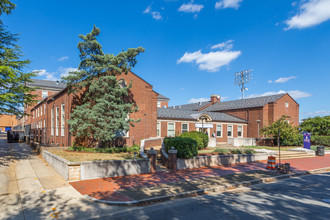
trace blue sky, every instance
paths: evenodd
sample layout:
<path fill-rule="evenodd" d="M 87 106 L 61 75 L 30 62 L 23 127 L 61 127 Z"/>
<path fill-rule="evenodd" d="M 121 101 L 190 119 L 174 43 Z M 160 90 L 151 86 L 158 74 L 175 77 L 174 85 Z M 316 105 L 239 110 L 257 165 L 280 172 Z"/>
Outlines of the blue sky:
<path fill-rule="evenodd" d="M 252 68 L 253 80 L 248 83 L 247 97 L 284 92 L 288 92 L 300 103 L 300 118 L 318 115 L 330 115 L 329 85 L 330 75 L 330 0 L 205 0 L 185 1 L 179 0 L 139 1 L 135 0 L 127 1 L 86 0 L 55 1 L 33 0 L 35 1 L 13 0 L 17 7 L 10 16 L 4 16 L 4 22 L 12 33 L 21 33 L 19 43 L 26 58 L 32 61 L 27 71 L 40 70 L 40 79 L 56 79 L 79 65 L 79 53 L 77 47 L 79 40 L 78 35 L 90 32 L 94 24 L 102 30 L 99 39 L 105 52 L 116 54 L 124 49 L 142 46 L 146 51 L 138 57 L 138 63 L 133 71 L 154 86 L 154 90 L 170 98 L 170 105 L 176 105 L 208 99 L 211 94 L 219 94 L 223 101 L 236 99 L 241 96 L 239 87 L 234 84 L 234 73 Z"/>

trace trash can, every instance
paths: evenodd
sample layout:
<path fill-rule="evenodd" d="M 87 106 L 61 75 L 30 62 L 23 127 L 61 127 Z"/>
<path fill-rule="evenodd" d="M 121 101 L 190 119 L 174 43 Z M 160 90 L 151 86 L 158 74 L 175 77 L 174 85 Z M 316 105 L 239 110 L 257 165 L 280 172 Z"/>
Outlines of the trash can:
<path fill-rule="evenodd" d="M 7 130 L 7 142 L 10 143 L 14 142 L 14 137 L 13 132 L 9 130 L 8 132 Z"/>
<path fill-rule="evenodd" d="M 325 153 L 323 152 L 325 151 L 323 146 L 318 146 L 316 152 L 316 156 L 324 156 Z"/>

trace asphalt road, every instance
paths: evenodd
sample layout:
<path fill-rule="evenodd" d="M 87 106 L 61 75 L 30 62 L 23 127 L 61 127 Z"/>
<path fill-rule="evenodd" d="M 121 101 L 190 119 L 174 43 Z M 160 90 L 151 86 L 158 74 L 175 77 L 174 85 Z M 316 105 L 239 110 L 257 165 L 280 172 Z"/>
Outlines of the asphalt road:
<path fill-rule="evenodd" d="M 182 199 L 144 207 L 132 208 L 99 218 L 100 219 L 155 219 L 159 220 L 164 219 L 186 220 L 200 219 L 204 220 L 215 219 L 289 219 L 312 219 L 314 220 L 319 219 L 330 220 L 330 204 L 322 200 L 325 199 L 330 199 L 330 173 L 322 173 L 324 174 L 310 175 L 296 178 L 288 179 L 275 183 L 265 184 L 261 184 L 235 191 L 218 194 L 207 195 L 200 197 Z"/>

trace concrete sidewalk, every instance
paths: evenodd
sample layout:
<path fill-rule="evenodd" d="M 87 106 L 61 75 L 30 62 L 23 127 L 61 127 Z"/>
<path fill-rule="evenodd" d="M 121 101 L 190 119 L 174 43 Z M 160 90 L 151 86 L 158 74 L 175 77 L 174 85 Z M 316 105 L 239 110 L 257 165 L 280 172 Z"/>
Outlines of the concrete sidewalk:
<path fill-rule="evenodd" d="M 120 210 L 124 208 L 91 202 L 84 197 L 69 184 L 51 167 L 41 158 L 35 154 L 29 146 L 22 143 L 7 143 L 4 135 L 1 135 L 0 141 L 0 219 L 52 219 L 56 218 L 63 219 L 88 219 L 97 217 L 101 215 L 106 215 L 112 212 Z"/>
<path fill-rule="evenodd" d="M 258 162 L 225 166 L 210 167 L 176 171 L 178 172 L 160 172 L 153 174 L 147 174 L 126 176 L 107 178 L 79 181 L 69 183 L 78 191 L 90 199 L 101 202 L 112 204 L 139 204 L 146 201 L 159 200 L 162 198 L 168 199 L 172 197 L 178 197 L 178 195 L 194 195 L 194 192 L 202 193 L 213 188 L 223 188 L 235 186 L 243 182 L 248 185 L 247 181 L 257 183 L 265 181 L 273 181 L 279 178 L 283 178 L 283 175 L 272 171 L 265 170 L 267 161 Z M 282 160 L 282 163 L 290 163 L 293 175 L 304 174 L 304 172 L 324 168 L 330 168 L 330 154 L 323 157 L 304 158 L 298 159 Z"/>

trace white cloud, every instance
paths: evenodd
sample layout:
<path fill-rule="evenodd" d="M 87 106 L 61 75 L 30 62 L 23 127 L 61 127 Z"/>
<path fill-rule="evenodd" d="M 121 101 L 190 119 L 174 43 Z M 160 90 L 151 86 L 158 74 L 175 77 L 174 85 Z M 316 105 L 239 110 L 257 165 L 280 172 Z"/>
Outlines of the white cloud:
<path fill-rule="evenodd" d="M 188 101 L 189 104 L 194 103 L 203 102 L 210 101 L 210 98 L 193 98 Z"/>
<path fill-rule="evenodd" d="M 195 4 L 192 2 L 184 4 L 182 4 L 178 9 L 178 11 L 188 13 L 199 13 L 204 7 L 204 5 L 199 4 Z"/>
<path fill-rule="evenodd" d="M 273 81 L 272 80 L 268 80 L 268 83 L 272 83 Z"/>
<path fill-rule="evenodd" d="M 69 72 L 73 72 L 78 70 L 78 68 L 74 68 L 70 67 L 66 68 L 60 67 L 58 70 L 58 71 L 60 74 L 61 78 L 64 77 L 68 76 Z"/>
<path fill-rule="evenodd" d="M 39 70 L 35 70 L 31 71 L 34 72 L 38 74 L 38 76 L 40 76 L 46 79 L 46 80 L 50 80 L 55 81 L 60 79 L 56 77 L 54 73 L 50 73 L 45 69 L 41 69 Z"/>
<path fill-rule="evenodd" d="M 56 60 L 60 61 L 63 61 L 69 59 L 69 57 L 67 56 L 62 56 L 64 57 L 60 57 L 60 58 Z"/>
<path fill-rule="evenodd" d="M 177 61 L 178 65 L 180 63 L 196 63 L 198 66 L 200 70 L 205 70 L 211 72 L 215 72 L 219 70 L 222 66 L 227 65 L 232 61 L 236 59 L 237 57 L 241 55 L 241 51 L 229 51 L 232 47 L 231 42 L 233 41 L 227 41 L 227 44 L 226 42 L 215 45 L 210 48 L 215 49 L 219 49 L 224 48 L 224 50 L 214 51 L 216 52 L 203 53 L 199 50 L 191 53 L 189 52 L 185 52 L 185 54 L 178 60 Z"/>
<path fill-rule="evenodd" d="M 285 30 L 291 29 L 295 28 L 300 29 L 311 27 L 322 23 L 330 19 L 330 0 L 309 0 L 309 1 L 301 5 L 299 13 L 290 18 L 286 21 L 285 22 L 288 26 Z"/>
<path fill-rule="evenodd" d="M 233 8 L 238 9 L 240 7 L 240 3 L 244 0 L 219 0 L 221 1 L 217 2 L 216 1 L 215 8 L 218 9 Z"/>
<path fill-rule="evenodd" d="M 158 20 L 162 19 L 161 13 L 157 11 L 152 11 L 151 5 L 150 5 L 142 12 L 145 14 L 151 14 L 153 18 L 153 19 Z"/>
<path fill-rule="evenodd" d="M 289 93 L 289 94 L 292 98 L 297 99 L 304 98 L 312 96 L 312 94 L 306 92 L 298 91 L 300 90 L 295 90 L 287 91 L 281 90 L 276 92 L 274 91 L 268 92 L 260 94 L 252 94 L 245 97 L 246 98 L 251 98 L 263 96 L 266 96 L 280 94 Z"/>
<path fill-rule="evenodd" d="M 289 77 L 281 77 L 273 82 L 276 83 L 283 83 L 287 82 L 292 79 L 296 79 L 298 77 L 296 76 L 291 76 Z"/>
<path fill-rule="evenodd" d="M 233 40 L 229 40 L 224 42 L 211 46 L 211 49 L 218 49 L 231 50 L 233 47 Z"/>
<path fill-rule="evenodd" d="M 220 100 L 223 101 L 229 99 L 229 97 L 227 96 L 223 97 L 221 97 Z"/>
<path fill-rule="evenodd" d="M 330 110 L 318 110 L 320 111 L 310 112 L 305 112 L 301 113 L 301 116 L 309 117 L 322 116 L 326 116 L 330 115 Z"/>
<path fill-rule="evenodd" d="M 57 71 L 51 73 L 46 70 L 47 69 L 34 70 L 31 72 L 35 72 L 39 75 L 38 76 L 43 78 L 44 79 L 54 81 L 61 80 L 61 77 L 66 76 L 67 76 L 69 72 L 73 71 L 77 71 L 78 70 L 77 68 L 69 67 L 67 68 L 59 67 Z"/>

